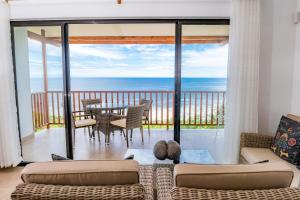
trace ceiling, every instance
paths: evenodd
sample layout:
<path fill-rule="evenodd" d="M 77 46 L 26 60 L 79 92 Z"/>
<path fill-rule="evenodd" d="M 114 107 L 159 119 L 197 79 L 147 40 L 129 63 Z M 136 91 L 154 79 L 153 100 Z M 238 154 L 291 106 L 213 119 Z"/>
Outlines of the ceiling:
<path fill-rule="evenodd" d="M 175 24 L 78 24 L 74 25 L 69 25 L 69 35 L 72 36 L 175 36 Z M 229 25 L 183 25 L 182 30 L 183 36 L 229 36 Z M 28 27 L 28 30 L 37 34 L 41 34 L 41 29 L 44 29 L 46 33 L 46 37 L 60 37 L 61 33 L 60 27 L 51 27 Z"/>
<path fill-rule="evenodd" d="M 175 24 L 69 24 L 69 42 L 72 44 L 175 44 Z M 228 41 L 229 27 L 228 25 L 182 25 L 182 43 L 187 44 L 196 44 L 219 43 L 225 43 Z M 42 41 L 44 37 L 41 37 L 43 29 L 45 35 L 45 41 L 52 44 L 61 44 L 61 31 L 59 26 L 49 26 L 47 27 L 27 27 L 28 35 L 31 39 Z"/>

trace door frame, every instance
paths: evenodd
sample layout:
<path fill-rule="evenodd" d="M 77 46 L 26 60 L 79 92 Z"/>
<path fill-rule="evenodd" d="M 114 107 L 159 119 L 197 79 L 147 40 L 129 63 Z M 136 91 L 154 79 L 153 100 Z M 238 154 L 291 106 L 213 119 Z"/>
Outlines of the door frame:
<path fill-rule="evenodd" d="M 70 78 L 70 64 L 69 41 L 69 25 L 76 24 L 175 24 L 175 46 L 174 75 L 175 81 L 174 85 L 175 93 L 174 130 L 174 140 L 180 143 L 180 135 L 181 89 L 181 68 L 182 54 L 181 50 L 182 32 L 182 25 L 229 25 L 230 21 L 229 18 L 208 19 L 178 19 L 108 19 L 74 20 L 50 20 L 28 21 L 10 21 L 11 29 L 11 38 L 13 61 L 15 87 L 19 133 L 19 136 L 21 148 L 21 155 L 23 155 L 20 131 L 20 124 L 18 102 L 18 94 L 16 70 L 16 63 L 14 37 L 14 27 L 39 26 L 61 26 L 61 31 L 62 59 L 64 91 L 64 117 L 66 141 L 66 153 L 68 158 L 73 159 L 72 127 L 72 119 L 71 96 L 70 91 L 71 87 Z"/>

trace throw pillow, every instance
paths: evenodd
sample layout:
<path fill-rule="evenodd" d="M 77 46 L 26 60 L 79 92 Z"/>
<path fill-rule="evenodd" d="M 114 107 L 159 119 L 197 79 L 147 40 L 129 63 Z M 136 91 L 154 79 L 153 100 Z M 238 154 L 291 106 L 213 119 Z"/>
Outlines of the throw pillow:
<path fill-rule="evenodd" d="M 282 116 L 272 145 L 271 148 L 278 156 L 292 164 L 296 165 L 300 165 L 300 123 L 284 116 Z"/>
<path fill-rule="evenodd" d="M 66 160 L 70 160 L 70 159 L 59 155 L 53 154 L 51 154 L 52 160 L 55 161 Z"/>

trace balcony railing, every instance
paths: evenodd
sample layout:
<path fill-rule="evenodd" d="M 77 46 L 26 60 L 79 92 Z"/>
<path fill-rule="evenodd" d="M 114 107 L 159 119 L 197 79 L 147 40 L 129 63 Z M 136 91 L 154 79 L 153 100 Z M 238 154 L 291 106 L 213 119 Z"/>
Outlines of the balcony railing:
<path fill-rule="evenodd" d="M 175 91 L 72 91 L 71 96 L 72 110 L 82 110 L 81 99 L 100 99 L 101 103 L 111 103 L 117 105 L 138 105 L 141 98 L 152 99 L 153 103 L 150 112 L 150 125 L 163 125 L 168 128 L 174 124 L 174 111 L 175 105 L 174 97 Z M 226 97 L 225 91 L 182 91 L 181 98 L 181 124 L 188 126 L 224 126 L 224 109 Z M 31 93 L 33 124 L 34 128 L 37 129 L 52 125 L 64 125 L 63 92 L 61 91 L 50 91 L 46 93 L 44 92 Z"/>

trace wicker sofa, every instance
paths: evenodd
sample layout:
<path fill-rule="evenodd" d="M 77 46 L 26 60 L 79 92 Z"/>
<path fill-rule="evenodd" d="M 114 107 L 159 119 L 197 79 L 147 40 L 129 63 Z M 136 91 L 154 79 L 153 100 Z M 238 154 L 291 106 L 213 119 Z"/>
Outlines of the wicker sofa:
<path fill-rule="evenodd" d="M 137 162 L 133 161 L 59 161 L 61 162 L 37 163 L 31 164 L 23 170 L 21 177 L 23 178 L 24 183 L 17 186 L 16 190 L 12 193 L 11 198 L 13 200 L 81 200 L 85 199 L 94 200 L 98 199 L 107 200 L 154 200 L 154 194 L 153 189 L 154 184 L 153 180 L 154 172 L 152 166 L 139 166 Z"/>
<path fill-rule="evenodd" d="M 270 149 L 274 136 L 270 136 L 265 134 L 257 133 L 242 133 L 241 135 L 240 146 L 240 162 L 246 164 L 248 163 L 251 164 L 267 160 L 270 162 L 283 162 L 290 166 L 293 170 L 294 174 L 294 178 L 292 183 L 291 186 L 294 187 L 299 187 L 300 185 L 300 170 L 296 168 L 298 167 L 285 161 L 271 151 Z M 300 117 L 288 113 L 287 117 L 296 121 L 300 122 Z"/>
<path fill-rule="evenodd" d="M 256 188 L 255 183 L 259 183 L 259 179 L 260 173 L 257 173 L 257 177 L 250 174 L 249 181 L 255 180 L 254 184 L 249 184 L 249 182 L 244 180 L 249 178 L 243 174 L 237 174 L 242 178 L 238 181 L 235 177 L 225 177 L 229 174 L 222 175 L 203 172 L 202 166 L 198 165 L 200 168 L 200 174 L 196 175 L 195 174 L 197 170 L 192 172 L 189 166 L 187 169 L 188 173 L 185 176 L 185 180 L 181 178 L 185 183 L 179 183 L 176 178 L 177 174 L 176 169 L 179 165 L 176 165 L 173 173 L 169 168 L 157 168 L 156 175 L 157 199 L 161 200 L 223 200 L 235 199 L 236 200 L 282 200 L 286 199 L 293 200 L 300 200 L 300 188 L 294 188 L 286 187 L 286 182 L 277 182 L 274 188 Z M 231 178 L 233 184 L 227 185 L 228 180 L 227 181 L 222 178 Z M 215 188 L 213 188 L 214 184 L 208 184 L 208 187 L 202 185 L 210 181 L 214 181 L 210 183 L 216 183 Z M 192 184 L 197 184 L 199 180 L 199 187 Z M 271 173 L 266 176 L 275 176 Z M 267 178 L 261 180 L 269 181 Z M 208 180 L 207 175 L 211 176 Z M 221 185 L 221 189 L 217 187 Z M 245 186 L 242 182 L 246 183 Z M 288 172 L 292 174 L 292 171 Z M 226 184 L 228 187 L 226 190 Z M 236 186 L 236 189 L 232 188 Z"/>

